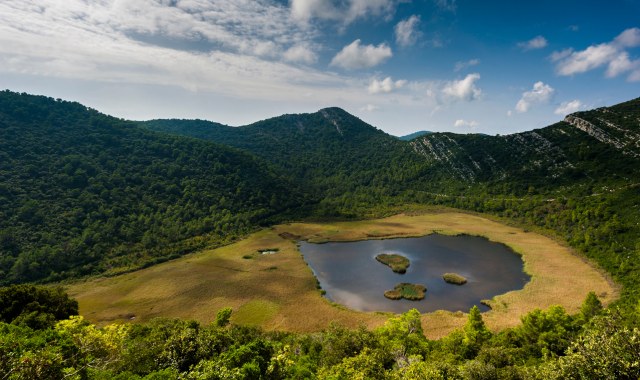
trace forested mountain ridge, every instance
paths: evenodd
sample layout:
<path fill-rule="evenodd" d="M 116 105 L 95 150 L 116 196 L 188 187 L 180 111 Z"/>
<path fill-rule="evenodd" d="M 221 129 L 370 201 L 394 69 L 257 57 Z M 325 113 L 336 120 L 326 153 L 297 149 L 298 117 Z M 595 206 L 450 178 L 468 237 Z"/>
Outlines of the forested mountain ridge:
<path fill-rule="evenodd" d="M 575 186 L 577 182 L 602 183 L 623 183 L 631 178 L 640 179 L 640 168 L 638 164 L 640 137 L 640 100 L 636 99 L 617 106 L 572 114 L 563 121 L 542 129 L 502 136 L 470 135 L 459 135 L 451 133 L 434 133 L 410 141 L 411 146 L 439 171 L 445 172 L 448 176 L 470 183 L 485 182 L 489 183 L 526 181 L 532 187 L 549 189 L 561 186 Z"/>
<path fill-rule="evenodd" d="M 142 128 L 136 123 L 110 117 L 76 103 L 5 91 L 0 94 L 0 284 L 30 281 L 50 280 L 126 268 L 134 268 L 176 256 L 211 243 L 220 243 L 248 232 L 271 216 L 299 206 L 303 199 L 294 186 L 255 157 L 232 148 L 208 142 L 159 134 Z"/>
<path fill-rule="evenodd" d="M 292 175 L 293 179 L 304 179 L 307 187 L 317 185 L 334 177 L 318 190 L 324 196 L 332 189 L 352 191 L 355 185 L 370 186 L 372 182 L 387 189 L 402 180 L 402 189 L 394 188 L 393 194 L 409 189 L 460 189 L 479 184 L 493 187 L 500 184 L 502 192 L 525 193 L 532 188 L 547 191 L 561 186 L 574 187 L 579 183 L 618 183 L 622 184 L 631 178 L 640 178 L 640 170 L 638 165 L 640 133 L 638 125 L 640 101 L 636 99 L 616 106 L 572 114 L 563 121 L 541 129 L 508 135 L 489 136 L 481 134 L 427 133 L 403 142 L 367 124 L 338 108 L 325 109 L 312 114 L 284 115 L 242 127 L 230 127 L 211 122 L 184 120 L 156 120 L 145 122 L 145 126 L 154 130 L 215 141 L 249 151 L 272 162 Z"/>
<path fill-rule="evenodd" d="M 404 143 L 339 108 L 327 108 L 311 114 L 285 115 L 238 127 L 229 127 L 210 122 L 183 120 L 156 120 L 145 122 L 145 126 L 153 130 L 209 140 L 246 150 L 276 165 L 293 179 L 304 184 L 305 188 L 313 192 L 321 199 L 330 196 L 337 196 L 365 187 L 388 191 L 401 191 L 404 186 L 398 187 L 398 183 L 404 184 L 419 176 L 411 167 L 420 158 Z"/>
<path fill-rule="evenodd" d="M 590 293 L 578 314 L 570 315 L 559 305 L 525 314 L 519 326 L 496 333 L 487 329 L 477 308 L 471 309 L 465 326 L 438 340 L 427 340 L 422 331 L 421 315 L 415 310 L 393 318 L 376 330 L 352 330 L 336 325 L 312 334 L 264 332 L 252 327 L 228 325 L 233 309 L 225 307 L 218 312 L 215 323 L 205 326 L 193 321 L 161 319 L 139 324 L 112 324 L 100 329 L 79 317 L 64 318 L 76 312 L 75 305 L 61 290 L 41 289 L 23 285 L 1 289 L 0 302 L 9 306 L 0 324 L 0 377 L 11 378 L 249 378 L 493 379 L 638 378 L 640 343 L 640 200 L 639 159 L 640 99 L 611 107 L 577 113 L 547 128 L 506 136 L 462 135 L 438 132 L 404 143 L 335 108 L 308 115 L 287 115 L 238 129 L 201 121 L 132 122 L 110 117 L 72 102 L 6 91 L 0 93 L 0 284 L 45 281 L 139 268 L 213 244 L 222 244 L 264 224 L 276 223 L 287 215 L 294 218 L 335 216 L 357 218 L 413 210 L 414 204 L 441 205 L 498 216 L 523 228 L 533 228 L 558 238 L 597 263 L 622 286 L 621 297 L 604 312 L 596 294 Z M 149 127 L 192 138 L 148 131 Z M 60 306 L 64 314 L 51 313 Z"/>
<path fill-rule="evenodd" d="M 638 200 L 640 196 L 640 159 L 636 153 L 640 128 L 640 98 L 614 106 L 572 114 L 563 121 L 541 129 L 502 136 L 476 134 L 432 133 L 407 141 L 401 141 L 335 109 L 328 109 L 340 116 L 339 120 L 328 118 L 325 109 L 313 114 L 281 116 L 245 127 L 222 127 L 206 123 L 194 128 L 190 121 L 160 120 L 145 123 L 150 128 L 227 143 L 266 158 L 286 172 L 297 173 L 291 181 L 303 179 L 301 187 L 313 190 L 320 202 L 312 209 L 315 215 L 350 217 L 362 217 L 372 210 L 405 203 L 437 204 L 497 215 L 527 225 L 535 225 L 563 239 L 576 249 L 596 261 L 624 285 L 622 300 L 632 307 L 640 295 L 640 247 L 637 243 L 640 233 Z M 348 141 L 339 133 L 334 121 L 340 126 L 346 120 L 354 120 L 359 138 Z M 308 128 L 310 120 L 319 124 Z M 319 182 L 334 186 L 316 186 Z M 324 145 L 335 148 L 326 151 Z M 310 132 L 317 133 L 308 139 Z"/>
<path fill-rule="evenodd" d="M 379 130 L 340 109 L 331 107 L 312 114 L 284 115 L 239 128 L 198 120 L 161 120 L 133 122 L 110 117 L 76 103 L 5 91 L 0 94 L 0 272 L 3 283 L 49 280 L 134 268 L 170 258 L 207 245 L 225 242 L 263 224 L 288 216 L 360 218 L 392 212 L 407 203 L 435 204 L 488 213 L 547 229 L 602 265 L 624 285 L 631 305 L 640 297 L 639 208 L 640 159 L 637 155 L 640 112 L 640 99 L 607 108 L 573 114 L 564 121 L 542 129 L 505 136 L 465 135 L 434 133 L 404 142 Z"/>

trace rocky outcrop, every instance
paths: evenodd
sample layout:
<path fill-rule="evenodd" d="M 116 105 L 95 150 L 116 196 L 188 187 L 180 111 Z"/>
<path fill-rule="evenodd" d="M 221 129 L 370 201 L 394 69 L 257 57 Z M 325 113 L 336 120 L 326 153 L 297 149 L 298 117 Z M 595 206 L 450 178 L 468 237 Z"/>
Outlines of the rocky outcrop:
<path fill-rule="evenodd" d="M 603 143 L 614 146 L 618 149 L 624 148 L 624 144 L 617 139 L 610 136 L 607 132 L 588 121 L 580 118 L 574 115 L 569 115 L 565 117 L 564 121 L 573 126 L 583 131 Z"/>

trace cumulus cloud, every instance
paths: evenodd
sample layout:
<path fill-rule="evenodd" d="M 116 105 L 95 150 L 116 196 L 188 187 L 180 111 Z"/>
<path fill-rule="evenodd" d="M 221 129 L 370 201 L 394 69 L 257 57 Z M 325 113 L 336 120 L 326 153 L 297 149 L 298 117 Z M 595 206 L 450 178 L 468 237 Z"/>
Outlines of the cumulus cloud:
<path fill-rule="evenodd" d="M 446 97 L 456 100 L 463 100 L 470 101 L 479 99 L 482 93 L 480 89 L 476 87 L 475 82 L 480 79 L 480 74 L 476 73 L 472 73 L 467 75 L 464 79 L 455 81 L 447 82 L 442 91 Z"/>
<path fill-rule="evenodd" d="M 524 92 L 521 98 L 516 105 L 515 110 L 520 113 L 524 113 L 528 111 L 533 105 L 540 104 L 548 103 L 556 91 L 550 86 L 538 80 L 533 86 L 532 90 Z"/>
<path fill-rule="evenodd" d="M 471 67 L 478 65 L 481 61 L 478 59 L 473 59 L 466 61 L 462 61 L 456 62 L 454 68 L 454 72 L 458 72 Z"/>
<path fill-rule="evenodd" d="M 615 46 L 608 44 L 602 44 L 589 47 L 583 51 L 573 52 L 559 62 L 556 68 L 559 75 L 567 76 L 585 72 L 601 66 L 613 60 L 618 54 L 618 50 Z"/>
<path fill-rule="evenodd" d="M 333 58 L 330 64 L 332 66 L 337 66 L 346 69 L 357 69 L 374 67 L 382 63 L 389 58 L 392 57 L 392 52 L 390 47 L 383 43 L 377 46 L 371 45 L 361 45 L 360 39 L 358 39 L 346 46 Z"/>
<path fill-rule="evenodd" d="M 567 102 L 563 102 L 555 109 L 554 113 L 558 115 L 565 116 L 572 113 L 576 112 L 585 108 L 585 106 L 581 101 L 576 99 L 576 100 L 569 101 Z"/>
<path fill-rule="evenodd" d="M 461 119 L 459 119 L 454 122 L 454 127 L 459 128 L 469 128 L 473 129 L 477 127 L 479 124 L 477 121 L 473 120 L 469 121 Z"/>
<path fill-rule="evenodd" d="M 259 0 L 248 2 L 177 2 L 173 7 L 158 1 L 138 1 L 134 2 L 112 1 L 88 2 L 80 0 L 66 0 L 62 2 L 43 2 L 36 0 L 5 0 L 0 3 L 0 72 L 4 73 L 105 83 L 120 83 L 130 85 L 176 86 L 191 91 L 211 91 L 224 96 L 249 96 L 256 99 L 290 98 L 295 93 L 307 93 L 311 87 L 322 89 L 317 92 L 345 94 L 345 78 L 311 69 L 302 70 L 286 62 L 312 63 L 316 58 L 309 47 L 307 30 L 299 27 L 290 18 L 289 9 L 270 1 Z M 182 41 L 191 41 L 189 48 L 182 48 Z M 361 88 L 351 84 L 354 93 Z"/>
<path fill-rule="evenodd" d="M 303 63 L 308 64 L 314 64 L 317 60 L 317 56 L 314 51 L 307 46 L 303 45 L 296 45 L 291 47 L 284 52 L 283 56 L 286 61 L 293 62 Z"/>
<path fill-rule="evenodd" d="M 640 46 L 640 28 L 631 28 L 624 31 L 614 39 L 613 43 L 618 46 L 624 48 L 628 48 Z"/>
<path fill-rule="evenodd" d="M 382 16 L 386 18 L 390 17 L 395 10 L 397 0 L 349 0 L 338 2 L 323 0 L 290 0 L 291 13 L 292 17 L 300 22 L 306 23 L 315 18 L 323 20 L 338 21 L 345 25 L 347 25 L 359 18 L 371 16 Z"/>
<path fill-rule="evenodd" d="M 402 88 L 408 82 L 405 80 L 401 80 L 393 81 L 391 77 L 388 77 L 382 80 L 373 79 L 370 84 L 367 91 L 371 94 L 388 93 L 392 92 L 393 90 Z"/>
<path fill-rule="evenodd" d="M 629 73 L 627 80 L 634 81 L 636 77 L 640 76 L 640 59 L 631 60 L 626 49 L 640 46 L 640 28 L 631 28 L 624 31 L 611 42 L 592 45 L 581 51 L 565 50 L 561 52 L 556 52 L 551 55 L 551 59 L 556 62 L 556 72 L 560 75 L 565 76 L 569 76 L 586 72 L 600 67 L 607 66 L 605 76 L 610 78 L 618 76 L 622 74 Z"/>
<path fill-rule="evenodd" d="M 420 16 L 413 15 L 405 20 L 400 21 L 395 27 L 395 35 L 397 44 L 404 47 L 410 46 L 416 43 L 422 34 L 418 29 L 420 22 Z"/>
<path fill-rule="evenodd" d="M 545 47 L 548 45 L 548 41 L 542 36 L 537 36 L 532 39 L 528 41 L 518 43 L 519 47 L 526 51 L 540 49 Z"/>
<path fill-rule="evenodd" d="M 549 58 L 552 62 L 556 62 L 568 57 L 572 54 L 574 50 L 571 48 L 567 48 L 559 51 L 554 51 L 549 57 Z"/>

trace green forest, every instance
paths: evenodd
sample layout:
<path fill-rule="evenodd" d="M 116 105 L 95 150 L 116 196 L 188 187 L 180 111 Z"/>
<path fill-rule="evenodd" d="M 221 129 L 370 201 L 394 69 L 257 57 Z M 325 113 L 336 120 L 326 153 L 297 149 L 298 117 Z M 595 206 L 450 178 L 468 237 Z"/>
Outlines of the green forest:
<path fill-rule="evenodd" d="M 477 307 L 471 308 L 464 327 L 439 340 L 427 340 L 422 331 L 419 312 L 415 310 L 390 318 L 383 326 L 373 330 L 363 328 L 352 330 L 334 324 L 322 331 L 310 334 L 262 331 L 256 328 L 230 325 L 231 308 L 221 309 L 212 324 L 202 325 L 194 321 L 171 319 L 156 319 L 146 324 L 113 324 L 98 328 L 75 314 L 78 306 L 58 289 L 43 288 L 26 285 L 14 285 L 0 291 L 0 305 L 4 311 L 11 304 L 11 312 L 2 312 L 0 326 L 0 373 L 6 379 L 342 379 L 636 379 L 640 374 L 640 330 L 629 325 L 616 309 L 604 310 L 597 297 L 591 292 L 577 315 L 569 315 L 560 307 L 534 311 L 524 316 L 520 326 L 495 333 L 488 330 Z"/>
<path fill-rule="evenodd" d="M 138 122 L 113 118 L 74 102 L 5 91 L 0 92 L 0 286 L 0 379 L 306 379 L 532 379 L 573 378 L 636 379 L 640 377 L 640 142 L 640 98 L 608 108 L 576 113 L 581 129 L 570 119 L 538 130 L 505 136 L 428 134 L 406 141 L 390 136 L 336 107 L 310 114 L 286 115 L 242 127 L 231 127 L 200 120 L 158 120 Z M 199 250 L 227 244 L 263 227 L 284 221 L 366 219 L 410 210 L 414 205 L 446 207 L 492 215 L 501 221 L 548 235 L 566 243 L 607 272 L 621 287 L 621 298 L 604 310 L 594 293 L 588 296 L 579 315 L 569 315 L 560 306 L 523 315 L 521 326 L 498 332 L 488 331 L 477 308 L 470 311 L 465 327 L 439 340 L 429 340 L 422 334 L 419 315 L 415 310 L 392 318 L 381 328 L 350 330 L 337 324 L 314 334 L 271 332 L 228 323 L 233 310 L 221 309 L 210 326 L 183 320 L 158 319 L 149 323 L 95 326 L 78 316 L 77 304 L 59 288 L 37 285 L 135 270 Z"/>

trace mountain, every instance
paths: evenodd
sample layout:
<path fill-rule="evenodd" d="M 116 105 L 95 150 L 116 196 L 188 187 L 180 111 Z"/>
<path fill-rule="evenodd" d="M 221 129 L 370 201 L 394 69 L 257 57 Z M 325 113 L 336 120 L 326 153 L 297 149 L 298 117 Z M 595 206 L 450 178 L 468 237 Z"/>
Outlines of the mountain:
<path fill-rule="evenodd" d="M 430 133 L 405 142 L 388 135 L 338 109 L 326 109 L 314 114 L 281 116 L 244 127 L 233 128 L 199 122 L 196 129 L 190 121 L 158 120 L 145 123 L 147 127 L 160 131 L 198 137 L 234 146 L 266 159 L 288 174 L 290 179 L 311 193 L 317 203 L 305 213 L 317 216 L 364 217 L 389 213 L 415 203 L 440 205 L 496 215 L 556 236 L 599 264 L 623 285 L 622 303 L 633 306 L 640 297 L 640 227 L 637 223 L 640 218 L 640 162 L 638 149 L 640 128 L 640 98 L 619 105 L 568 115 L 565 120 L 541 129 L 503 136 L 491 136 L 478 134 Z"/>
<path fill-rule="evenodd" d="M 418 131 L 410 134 L 398 137 L 398 139 L 402 140 L 403 141 L 409 141 L 419 137 L 433 133 L 434 132 L 426 131 Z"/>
<path fill-rule="evenodd" d="M 223 242 L 247 232 L 275 215 L 300 206 L 304 198 L 291 183 L 255 156 L 211 142 L 159 134 L 142 128 L 138 124 L 107 116 L 76 103 L 5 91 L 0 94 L 0 284 L 53 279 L 137 267 L 164 260 L 204 246 Z"/>
<path fill-rule="evenodd" d="M 498 136 L 433 133 L 402 142 L 338 108 L 327 108 L 311 114 L 284 115 L 237 128 L 200 120 L 159 120 L 132 122 L 110 117 L 76 103 L 5 91 L 0 94 L 0 278 L 3 283 L 53 280 L 95 273 L 115 273 L 162 261 L 205 246 L 225 243 L 259 226 L 290 218 L 362 218 L 402 211 L 414 204 L 441 205 L 495 215 L 554 234 L 599 264 L 624 286 L 623 299 L 631 305 L 640 297 L 640 225 L 640 208 L 640 99 L 605 108 L 576 113 L 549 127 L 517 134 Z"/>
<path fill-rule="evenodd" d="M 545 128 L 504 136 L 470 135 L 458 135 L 450 133 L 434 133 L 413 140 L 409 143 L 432 167 L 431 171 L 470 184 L 482 182 L 492 184 L 509 182 L 522 183 L 541 189 L 574 186 L 578 183 L 603 184 L 624 184 L 631 179 L 640 180 L 640 146 L 640 128 L 638 124 L 640 117 L 640 100 L 636 99 L 616 106 L 568 115 L 564 121 Z"/>
<path fill-rule="evenodd" d="M 580 184 L 587 187 L 605 183 L 623 184 L 631 178 L 638 178 L 638 126 L 632 123 L 638 118 L 638 99 L 617 106 L 569 115 L 564 121 L 545 128 L 504 136 L 492 136 L 479 134 L 428 133 L 403 141 L 382 132 L 338 108 L 325 109 L 313 114 L 285 115 L 241 127 L 230 127 L 205 121 L 175 120 L 156 120 L 145 122 L 145 126 L 156 131 L 204 139 L 239 148 L 266 159 L 287 173 L 293 181 L 301 181 L 303 186 L 323 198 L 374 186 L 383 194 L 396 194 L 408 190 L 463 190 L 470 186 L 499 187 L 501 192 L 521 194 L 530 192 L 532 188 L 538 191 L 549 191 L 563 187 L 578 188 Z"/>
<path fill-rule="evenodd" d="M 381 131 L 339 108 L 327 108 L 311 114 L 284 115 L 241 127 L 230 127 L 200 120 L 154 120 L 143 123 L 146 127 L 155 131 L 199 138 L 235 147 L 251 153 L 272 163 L 293 181 L 298 182 L 319 201 L 325 201 L 329 198 L 342 197 L 364 189 L 368 192 L 375 188 L 381 194 L 386 195 L 402 191 L 406 183 L 415 180 L 420 174 L 410 168 L 421 160 L 410 146 Z"/>

